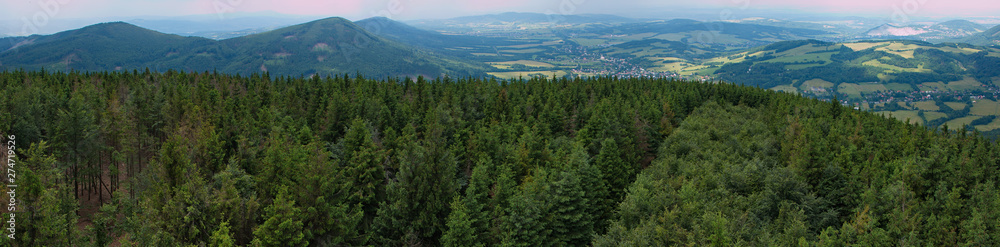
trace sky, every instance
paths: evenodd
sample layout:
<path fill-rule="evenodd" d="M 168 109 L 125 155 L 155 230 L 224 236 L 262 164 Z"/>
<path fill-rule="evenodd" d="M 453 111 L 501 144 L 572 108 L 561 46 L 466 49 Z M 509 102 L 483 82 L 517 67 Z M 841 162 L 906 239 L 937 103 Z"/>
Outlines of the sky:
<path fill-rule="evenodd" d="M 613 14 L 631 17 L 658 18 L 669 19 L 677 15 L 692 19 L 691 12 L 704 17 L 694 19 L 709 20 L 755 17 L 761 13 L 814 14 L 870 17 L 903 22 L 923 18 L 963 18 L 1000 16 L 1000 1 L 995 0 L 754 0 L 510 0 L 263 0 L 0 0 L 0 26 L 8 29 L 7 33 L 30 32 L 37 29 L 52 29 L 51 25 L 70 25 L 76 20 L 126 21 L 137 17 L 202 15 L 221 19 L 256 13 L 265 13 L 319 17 L 341 16 L 354 21 L 379 15 L 399 20 L 435 19 L 506 12 L 528 12 L 562 14 L 583 14 L 588 13 Z"/>

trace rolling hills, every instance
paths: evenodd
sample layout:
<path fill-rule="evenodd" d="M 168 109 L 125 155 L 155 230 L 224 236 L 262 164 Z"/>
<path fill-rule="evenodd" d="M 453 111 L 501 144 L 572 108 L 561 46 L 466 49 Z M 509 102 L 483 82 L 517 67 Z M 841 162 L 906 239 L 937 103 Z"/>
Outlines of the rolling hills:
<path fill-rule="evenodd" d="M 410 46 L 374 35 L 346 19 L 338 18 L 328 18 L 257 34 L 218 41 L 207 39 L 164 34 L 121 22 L 99 24 L 51 35 L 14 38 L 6 38 L 8 45 L 0 46 L 0 68 L 7 69 L 23 68 L 34 69 L 94 71 L 113 70 L 152 69 L 162 71 L 169 69 L 180 69 L 194 71 L 217 70 L 221 72 L 247 74 L 265 72 L 284 75 L 361 73 L 372 76 L 439 76 L 447 74 L 452 76 L 481 75 L 486 65 L 470 62 Z"/>

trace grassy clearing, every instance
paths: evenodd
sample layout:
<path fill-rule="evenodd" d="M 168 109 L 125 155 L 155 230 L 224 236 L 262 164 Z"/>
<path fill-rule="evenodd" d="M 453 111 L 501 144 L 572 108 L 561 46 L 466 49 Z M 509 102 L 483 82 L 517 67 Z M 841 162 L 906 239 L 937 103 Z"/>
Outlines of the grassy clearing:
<path fill-rule="evenodd" d="M 500 50 L 500 52 L 505 53 L 512 53 L 523 54 L 536 53 L 544 51 L 546 49 L 536 48 L 530 48 L 532 49 L 513 50 Z"/>
<path fill-rule="evenodd" d="M 935 101 L 923 101 L 919 102 L 915 102 L 911 104 L 918 109 L 926 111 L 939 111 L 940 107 L 936 105 Z"/>
<path fill-rule="evenodd" d="M 507 79 L 528 78 L 538 75 L 539 76 L 551 77 L 554 75 L 557 77 L 561 77 L 569 74 L 565 71 L 561 70 L 553 70 L 551 71 L 526 71 L 504 72 L 488 72 L 488 74 L 501 78 Z"/>
<path fill-rule="evenodd" d="M 965 117 L 959 118 L 949 121 L 946 123 L 949 127 L 949 129 L 958 129 L 969 124 L 973 121 L 982 117 L 983 116 L 967 116 Z"/>
<path fill-rule="evenodd" d="M 862 65 L 875 67 L 884 69 L 889 70 L 893 72 L 918 72 L 916 73 L 925 72 L 934 72 L 928 69 L 923 69 L 922 66 L 917 68 L 904 68 L 893 65 L 885 64 L 880 61 L 875 59 L 869 61 L 863 62 Z"/>
<path fill-rule="evenodd" d="M 771 88 L 771 90 L 778 91 L 793 93 L 797 93 L 798 91 L 796 88 L 790 85 L 781 85 Z"/>
<path fill-rule="evenodd" d="M 799 55 L 779 57 L 774 59 L 767 60 L 764 62 L 782 62 L 786 63 L 803 62 L 824 62 L 828 63 L 832 62 L 830 58 L 835 53 L 831 52 L 826 52 L 822 53 L 806 54 Z"/>
<path fill-rule="evenodd" d="M 895 118 L 902 121 L 907 121 L 908 118 L 911 124 L 924 124 L 923 118 L 920 117 L 918 111 L 909 110 L 907 111 L 885 111 L 877 112 L 877 114 L 882 114 L 887 117 Z"/>
<path fill-rule="evenodd" d="M 890 42 L 889 45 L 882 47 L 876 49 L 876 51 L 884 51 L 891 54 L 895 54 L 907 59 L 911 59 L 914 58 L 914 51 L 919 48 L 934 48 L 932 47 L 926 47 L 918 45 L 910 44 L 905 44 L 898 42 Z"/>
<path fill-rule="evenodd" d="M 966 77 L 962 80 L 947 83 L 947 87 L 951 90 L 955 91 L 974 90 L 982 90 L 982 85 L 983 84 L 971 77 Z"/>
<path fill-rule="evenodd" d="M 806 81 L 800 86 L 805 90 L 806 88 L 810 88 L 814 87 L 819 88 L 832 88 L 836 85 L 834 83 L 820 79 L 814 79 Z"/>
<path fill-rule="evenodd" d="M 910 84 L 892 83 L 887 83 L 889 84 L 884 84 L 885 86 L 888 90 L 899 91 L 912 91 L 913 89 Z"/>
<path fill-rule="evenodd" d="M 944 104 L 956 111 L 961 110 L 962 110 L 967 106 L 965 103 L 955 102 L 945 102 Z M 970 111 L 971 113 L 971 110 Z"/>
<path fill-rule="evenodd" d="M 860 42 L 858 43 L 854 43 L 844 44 L 844 46 L 846 46 L 851 49 L 855 51 L 859 51 L 869 49 L 876 46 L 880 45 L 887 44 L 887 42 Z"/>
<path fill-rule="evenodd" d="M 851 83 L 843 83 L 838 86 L 837 91 L 841 93 L 847 94 L 852 97 L 859 98 L 862 93 L 868 93 L 878 91 L 885 91 L 888 89 L 882 84 L 875 84 L 863 83 L 859 84 Z"/>
<path fill-rule="evenodd" d="M 680 41 L 685 38 L 688 38 L 688 35 L 679 33 L 671 33 L 669 34 L 660 34 L 653 37 L 652 38 L 665 40 L 674 41 Z"/>
<path fill-rule="evenodd" d="M 508 48 L 519 49 L 530 48 L 544 45 L 542 44 L 524 44 L 522 45 L 517 45 L 505 46 L 501 46 L 499 47 Z"/>
<path fill-rule="evenodd" d="M 595 46 L 603 44 L 605 44 L 607 41 L 603 39 L 580 38 L 579 38 L 570 39 L 582 46 Z"/>
<path fill-rule="evenodd" d="M 1000 118 L 999 118 L 994 119 L 991 123 L 984 125 L 978 125 L 974 127 L 980 131 L 991 131 L 996 129 L 1000 129 Z"/>
<path fill-rule="evenodd" d="M 939 112 L 924 112 L 924 116 L 927 121 L 933 121 L 939 119 L 948 117 L 947 116 L 947 114 Z"/>
<path fill-rule="evenodd" d="M 992 115 L 996 115 L 1000 114 L 1000 103 L 991 100 L 985 99 L 979 99 L 981 100 L 976 100 L 973 106 L 970 110 L 970 114 L 983 116 Z"/>
<path fill-rule="evenodd" d="M 527 60 L 516 60 L 518 61 L 497 62 L 493 62 L 487 63 L 501 69 L 506 69 L 513 65 L 520 64 L 531 67 L 539 67 L 548 68 L 555 67 L 555 65 L 543 62 Z"/>
<path fill-rule="evenodd" d="M 945 52 L 957 53 L 968 54 L 972 54 L 982 51 L 978 49 L 969 48 L 965 48 L 947 47 L 941 47 L 939 48 L 934 48 Z"/>
<path fill-rule="evenodd" d="M 928 83 L 923 83 L 917 86 L 922 91 L 945 91 L 949 90 L 948 86 L 943 83 L 937 82 L 926 82 Z"/>

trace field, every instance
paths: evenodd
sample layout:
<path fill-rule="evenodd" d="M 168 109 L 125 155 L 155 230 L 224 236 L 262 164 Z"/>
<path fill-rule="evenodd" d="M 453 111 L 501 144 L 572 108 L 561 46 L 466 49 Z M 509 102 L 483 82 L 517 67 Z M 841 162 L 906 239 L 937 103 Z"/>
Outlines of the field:
<path fill-rule="evenodd" d="M 526 78 L 536 76 L 540 76 L 551 77 L 554 75 L 557 77 L 561 77 L 569 74 L 565 71 L 559 70 L 553 70 L 551 71 L 525 71 L 503 72 L 488 72 L 488 74 L 501 78 L 510 79 L 516 79 L 521 77 Z"/>
<path fill-rule="evenodd" d="M 803 82 L 800 86 L 800 89 L 804 91 L 827 91 L 835 86 L 835 84 L 821 79 L 814 79 Z"/>
<path fill-rule="evenodd" d="M 510 53 L 523 54 L 536 53 L 544 51 L 544 49 L 538 48 L 533 48 L 529 49 L 511 50 L 500 50 L 501 53 Z"/>
<path fill-rule="evenodd" d="M 982 116 L 993 115 L 1000 115 L 1000 103 L 991 100 L 985 99 L 980 99 L 975 102 L 970 110 L 970 114 Z"/>
<path fill-rule="evenodd" d="M 996 129 L 1000 129 L 1000 118 L 996 118 L 995 120 L 990 123 L 986 125 L 981 125 L 975 126 L 977 130 L 982 131 L 991 131 Z"/>
<path fill-rule="evenodd" d="M 879 45 L 884 44 L 884 42 L 880 43 L 864 42 L 860 42 L 858 43 L 853 43 L 843 44 L 846 46 L 850 48 L 855 51 L 859 51 L 868 49 Z"/>
<path fill-rule="evenodd" d="M 973 121 L 982 117 L 983 116 L 967 116 L 965 117 L 959 118 L 949 121 L 946 123 L 949 127 L 949 129 L 958 129 L 969 124 Z"/>
<path fill-rule="evenodd" d="M 919 102 L 916 102 L 912 103 L 913 106 L 921 110 L 928 111 L 939 111 L 940 107 L 936 105 L 937 104 L 933 101 L 923 101 Z"/>
<path fill-rule="evenodd" d="M 779 86 L 778 86 L 771 88 L 771 90 L 778 91 L 793 93 L 797 93 L 799 91 L 794 87 L 793 87 L 790 85 L 781 85 Z"/>
<path fill-rule="evenodd" d="M 946 103 L 943 103 L 954 110 L 960 110 L 964 109 L 967 105 L 963 103 L 957 102 L 944 102 Z"/>
<path fill-rule="evenodd" d="M 881 114 L 887 117 L 892 117 L 900 120 L 905 122 L 908 118 L 911 124 L 923 124 L 923 119 L 918 115 L 918 111 L 914 111 L 885 111 L 877 112 L 877 114 Z M 970 122 L 973 120 L 969 120 Z"/>
<path fill-rule="evenodd" d="M 876 60 L 872 60 L 861 63 L 862 65 L 869 66 L 886 69 L 889 72 L 931 72 L 931 70 L 920 68 L 904 68 L 892 65 L 884 64 L 880 62 L 882 61 Z"/>
<path fill-rule="evenodd" d="M 971 77 L 965 77 L 964 79 L 959 81 L 955 81 L 947 83 L 947 87 L 951 90 L 955 91 L 974 90 L 981 90 L 983 84 Z"/>
<path fill-rule="evenodd" d="M 862 93 L 868 93 L 878 91 L 885 91 L 888 89 L 882 84 L 873 84 L 865 83 L 861 84 L 849 83 L 843 83 L 838 86 L 837 92 L 847 94 L 852 97 L 860 98 Z"/>
<path fill-rule="evenodd" d="M 489 64 L 499 69 L 509 69 L 512 65 L 519 64 L 524 65 L 530 67 L 537 67 L 548 68 L 555 67 L 555 65 L 543 62 L 527 60 L 517 60 L 519 61 L 496 62 L 490 62 Z"/>
<path fill-rule="evenodd" d="M 927 122 L 928 121 L 933 121 L 942 118 L 946 118 L 947 116 L 947 114 L 939 112 L 924 112 L 924 116 Z"/>

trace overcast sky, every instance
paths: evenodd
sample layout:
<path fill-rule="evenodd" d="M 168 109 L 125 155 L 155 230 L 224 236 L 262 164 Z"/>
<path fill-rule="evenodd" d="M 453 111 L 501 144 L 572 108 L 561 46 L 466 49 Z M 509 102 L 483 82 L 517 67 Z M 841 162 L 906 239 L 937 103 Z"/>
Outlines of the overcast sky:
<path fill-rule="evenodd" d="M 524 0 L 284 0 L 0 0 L 0 18 L 6 26 L 22 27 L 28 22 L 40 25 L 76 19 L 128 20 L 132 17 L 206 15 L 227 18 L 245 13 L 270 12 L 291 15 L 304 15 L 320 17 L 339 16 L 354 20 L 377 16 L 385 16 L 399 20 L 433 19 L 506 12 L 526 12 L 568 14 L 601 13 L 637 17 L 671 18 L 675 15 L 696 13 L 705 17 L 694 19 L 708 20 L 753 17 L 759 13 L 786 13 L 790 15 L 806 13 L 869 17 L 900 20 L 927 18 L 964 18 L 1000 16 L 1000 1 L 994 0 L 755 0 Z"/>

